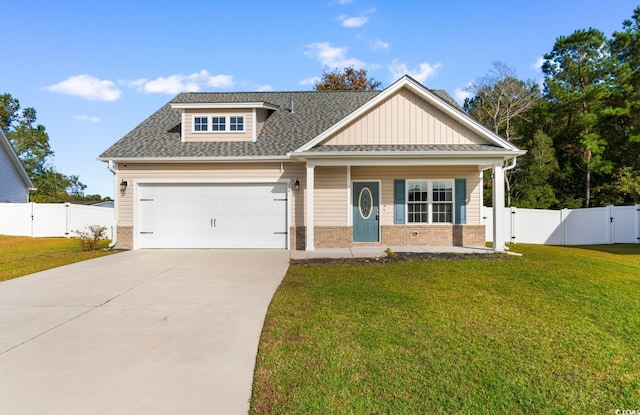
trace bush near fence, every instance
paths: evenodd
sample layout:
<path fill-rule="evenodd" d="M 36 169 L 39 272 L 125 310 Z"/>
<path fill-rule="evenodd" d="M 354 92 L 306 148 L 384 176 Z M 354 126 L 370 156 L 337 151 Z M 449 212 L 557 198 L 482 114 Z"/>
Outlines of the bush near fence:
<path fill-rule="evenodd" d="M 513 243 L 547 244 L 554 245 L 582 245 L 624 243 L 640 243 L 640 205 L 633 206 L 611 206 L 595 208 L 551 210 L 533 209 L 524 209 L 515 207 L 505 208 L 504 217 L 504 234 L 505 241 Z M 486 227 L 486 241 L 493 241 L 493 207 L 483 207 L 483 217 Z"/>
<path fill-rule="evenodd" d="M 71 204 L 71 203 L 50 204 L 46 203 L 0 203 L 0 234 L 16 236 L 47 237 L 76 237 L 75 230 L 84 230 L 87 226 L 96 225 L 107 227 L 108 238 L 112 239 L 114 222 L 114 208 Z"/>

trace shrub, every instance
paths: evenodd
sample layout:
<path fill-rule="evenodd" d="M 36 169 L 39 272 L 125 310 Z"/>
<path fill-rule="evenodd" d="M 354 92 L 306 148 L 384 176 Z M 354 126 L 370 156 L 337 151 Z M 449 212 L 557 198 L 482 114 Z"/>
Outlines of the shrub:
<path fill-rule="evenodd" d="M 74 231 L 77 235 L 77 240 L 78 238 L 84 251 L 92 251 L 97 249 L 100 241 L 107 239 L 107 228 L 103 226 L 97 225 L 90 225 L 85 228 L 86 230 L 82 231 L 78 230 Z"/>

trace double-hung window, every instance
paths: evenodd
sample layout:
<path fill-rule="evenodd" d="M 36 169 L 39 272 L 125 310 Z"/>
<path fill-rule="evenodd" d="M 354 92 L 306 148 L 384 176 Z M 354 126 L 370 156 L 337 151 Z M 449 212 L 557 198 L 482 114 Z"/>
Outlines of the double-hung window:
<path fill-rule="evenodd" d="M 407 201 L 408 223 L 428 223 L 428 185 L 427 181 L 421 180 L 408 180 L 407 183 L 408 194 Z"/>
<path fill-rule="evenodd" d="M 453 223 L 453 185 L 451 181 L 434 181 L 432 184 L 432 223 Z"/>
<path fill-rule="evenodd" d="M 407 223 L 453 223 L 454 199 L 453 180 L 406 180 L 407 195 L 406 200 Z"/>

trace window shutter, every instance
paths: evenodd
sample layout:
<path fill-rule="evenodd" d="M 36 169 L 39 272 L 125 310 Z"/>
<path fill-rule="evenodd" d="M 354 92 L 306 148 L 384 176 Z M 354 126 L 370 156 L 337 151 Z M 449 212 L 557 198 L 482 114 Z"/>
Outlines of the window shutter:
<path fill-rule="evenodd" d="M 455 179 L 455 224 L 466 224 L 466 179 Z"/>
<path fill-rule="evenodd" d="M 405 224 L 406 221 L 405 216 L 405 179 L 395 179 L 394 182 L 394 224 Z"/>

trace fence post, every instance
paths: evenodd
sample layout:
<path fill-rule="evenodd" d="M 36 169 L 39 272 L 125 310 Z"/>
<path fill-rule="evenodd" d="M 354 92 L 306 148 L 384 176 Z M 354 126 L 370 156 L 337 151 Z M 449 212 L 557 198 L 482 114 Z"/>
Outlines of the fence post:
<path fill-rule="evenodd" d="M 640 243 L 640 204 L 636 205 L 635 225 L 636 233 L 636 237 L 637 243 Z"/>
<path fill-rule="evenodd" d="M 608 205 L 609 227 L 608 238 L 608 242 L 609 244 L 613 244 L 615 240 L 614 231 L 614 219 L 615 221 L 614 206 L 612 205 Z"/>
<path fill-rule="evenodd" d="M 65 228 L 65 238 L 69 238 L 70 236 L 69 224 L 70 222 L 70 204 L 71 203 L 67 202 L 65 204 L 65 221 L 66 219 Z"/>
<path fill-rule="evenodd" d="M 560 214 L 561 239 L 561 245 L 566 245 L 566 219 L 568 215 L 568 209 L 564 208 L 565 209 L 561 209 Z"/>
<path fill-rule="evenodd" d="M 516 229 L 516 223 L 517 217 L 516 219 L 517 208 L 512 206 L 513 207 L 510 207 L 509 217 L 510 227 L 509 226 L 510 232 L 510 242 L 513 244 L 517 243 L 516 240 L 516 236 L 517 236 L 515 231 Z"/>

